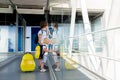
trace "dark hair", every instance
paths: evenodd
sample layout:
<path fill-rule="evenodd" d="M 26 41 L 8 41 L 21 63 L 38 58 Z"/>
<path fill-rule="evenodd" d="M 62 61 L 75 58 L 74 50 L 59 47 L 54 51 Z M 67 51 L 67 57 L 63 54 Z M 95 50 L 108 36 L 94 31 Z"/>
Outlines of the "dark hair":
<path fill-rule="evenodd" d="M 49 25 L 48 24 L 46 21 L 41 21 L 40 23 L 40 27 L 43 28 Z"/>
<path fill-rule="evenodd" d="M 53 26 L 56 28 L 58 28 L 58 23 L 55 23 Z"/>
<path fill-rule="evenodd" d="M 51 27 L 52 26 L 57 29 L 58 29 L 58 23 L 56 21 L 55 23 L 52 23 Z"/>

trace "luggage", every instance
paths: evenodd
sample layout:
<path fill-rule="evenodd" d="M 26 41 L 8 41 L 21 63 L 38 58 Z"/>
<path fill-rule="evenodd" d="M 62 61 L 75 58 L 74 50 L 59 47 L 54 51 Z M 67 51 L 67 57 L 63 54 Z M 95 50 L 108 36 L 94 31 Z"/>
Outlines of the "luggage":
<path fill-rule="evenodd" d="M 34 71 L 36 66 L 36 64 L 32 55 L 32 54 L 27 52 L 27 53 L 24 54 L 21 61 L 20 67 L 21 71 L 24 71 L 22 72 L 27 71 Z"/>
<path fill-rule="evenodd" d="M 76 69 L 74 66 L 76 63 L 66 58 L 64 65 L 65 65 L 65 69 L 70 70 Z"/>
<path fill-rule="evenodd" d="M 65 69 L 70 70 L 76 69 L 75 68 L 73 65 L 66 61 L 65 64 Z"/>

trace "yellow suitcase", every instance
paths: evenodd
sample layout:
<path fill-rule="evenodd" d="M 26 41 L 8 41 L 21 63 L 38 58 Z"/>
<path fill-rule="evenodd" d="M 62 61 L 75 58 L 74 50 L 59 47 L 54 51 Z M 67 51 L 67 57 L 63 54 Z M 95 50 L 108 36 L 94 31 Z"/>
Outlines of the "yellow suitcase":
<path fill-rule="evenodd" d="M 31 53 L 25 53 L 22 58 L 22 60 L 20 66 L 21 71 L 24 71 L 22 72 L 27 71 L 34 71 L 36 66 L 36 64 L 33 57 Z"/>
<path fill-rule="evenodd" d="M 63 65 L 65 65 L 65 69 L 70 70 L 77 69 L 73 66 L 73 62 L 72 64 L 66 61 L 65 60 L 65 64 Z"/>

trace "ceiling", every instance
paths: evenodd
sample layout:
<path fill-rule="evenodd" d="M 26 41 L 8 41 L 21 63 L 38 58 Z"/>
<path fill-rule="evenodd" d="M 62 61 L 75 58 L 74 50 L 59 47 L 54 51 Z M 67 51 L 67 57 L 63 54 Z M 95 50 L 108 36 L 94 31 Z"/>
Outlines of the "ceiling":
<path fill-rule="evenodd" d="M 0 0 L 0 8 L 8 8 L 10 4 L 11 4 L 9 0 Z"/>
<path fill-rule="evenodd" d="M 70 0 L 11 0 L 13 3 L 14 4 L 16 5 L 18 10 L 20 14 L 44 14 L 44 10 L 47 5 L 47 1 L 49 1 L 50 14 L 57 15 L 63 14 L 67 14 L 70 15 L 71 13 L 70 14 L 71 10 L 70 8 L 71 4 L 70 6 Z M 9 6 L 9 4 L 11 4 L 9 0 L 0 0 L 0 8 L 8 8 Z M 98 11 L 94 11 L 90 14 L 89 12 L 90 15 L 95 15 L 101 13 Z M 78 12 L 81 12 L 79 9 Z"/>
<path fill-rule="evenodd" d="M 68 4 L 69 2 L 69 0 L 11 0 L 15 5 L 17 5 L 18 8 L 22 8 L 33 9 L 40 9 L 44 7 L 46 7 L 47 3 L 47 1 L 49 1 L 49 3 L 50 7 L 51 7 L 62 4 Z M 10 4 L 10 1 L 8 0 L 0 0 L 0 7 L 4 5 L 4 6 Z"/>
<path fill-rule="evenodd" d="M 15 4 L 16 4 L 18 8 L 26 8 L 30 9 L 34 8 L 38 9 L 46 6 L 47 2 L 47 0 L 10 0 Z"/>
<path fill-rule="evenodd" d="M 47 5 L 47 1 L 49 1 L 50 13 L 51 17 L 50 15 L 51 18 L 49 19 L 57 18 L 58 20 L 56 21 L 62 20 L 60 19 L 62 14 L 63 15 L 64 15 L 63 19 L 65 20 L 69 20 L 70 19 L 66 19 L 71 15 L 70 0 L 11 0 L 13 3 L 14 4 L 17 6 L 17 10 L 18 10 L 20 14 L 24 14 L 22 15 L 27 19 L 28 23 L 32 23 L 33 21 L 29 21 L 34 19 L 35 20 L 39 19 L 38 20 L 38 21 L 34 21 L 35 22 L 33 23 L 38 22 L 35 24 L 39 24 L 39 22 L 42 18 L 44 14 L 44 9 Z M 9 0 L 0 0 L 0 8 L 9 8 L 10 3 L 11 4 Z M 93 11 L 91 13 L 89 10 L 89 16 L 95 17 L 101 15 L 100 13 L 102 12 L 96 11 L 97 12 Z M 78 13 L 77 14 L 78 17 L 81 17 L 81 10 L 77 10 Z M 52 11 L 51 9 L 52 7 Z M 4 11 L 6 11 L 5 9 Z"/>

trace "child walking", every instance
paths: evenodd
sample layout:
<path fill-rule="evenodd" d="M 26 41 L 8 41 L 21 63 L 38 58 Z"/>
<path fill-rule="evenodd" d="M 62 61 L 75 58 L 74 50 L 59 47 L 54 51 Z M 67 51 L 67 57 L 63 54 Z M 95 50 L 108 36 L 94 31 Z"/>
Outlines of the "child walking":
<path fill-rule="evenodd" d="M 40 52 L 41 54 L 38 60 L 40 67 L 40 72 L 45 72 L 46 70 L 44 67 L 45 62 L 46 64 L 48 52 L 50 52 L 50 50 L 48 50 L 48 45 L 50 42 L 50 40 L 48 38 L 49 33 L 47 33 L 48 23 L 44 21 L 43 20 L 40 24 L 41 30 L 39 30 L 38 35 L 38 45 L 40 45 L 41 49 L 40 51 L 42 52 Z"/>

